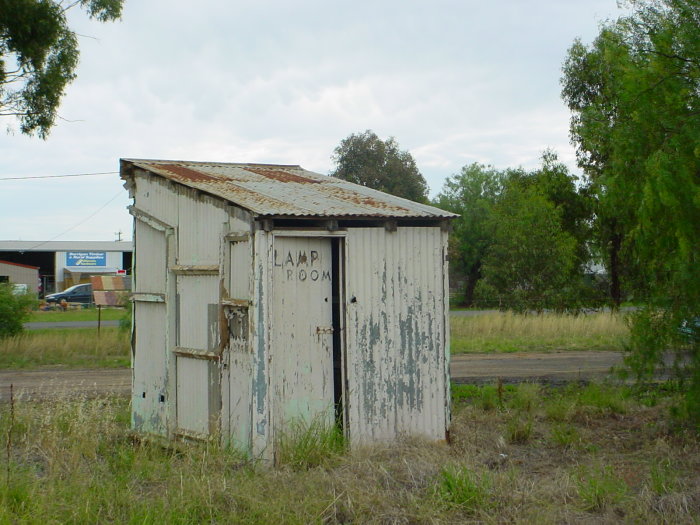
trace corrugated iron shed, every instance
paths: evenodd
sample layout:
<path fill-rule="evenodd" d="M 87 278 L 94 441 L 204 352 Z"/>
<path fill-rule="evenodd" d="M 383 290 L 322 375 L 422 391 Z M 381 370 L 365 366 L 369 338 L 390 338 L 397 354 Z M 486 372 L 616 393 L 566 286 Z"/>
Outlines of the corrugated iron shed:
<path fill-rule="evenodd" d="M 134 159 L 121 159 L 123 173 L 130 173 L 136 166 L 172 181 L 226 200 L 246 209 L 259 217 L 328 217 L 428 219 L 445 219 L 456 217 L 454 214 L 387 194 L 339 179 L 315 173 L 293 165 L 244 164 Z"/>

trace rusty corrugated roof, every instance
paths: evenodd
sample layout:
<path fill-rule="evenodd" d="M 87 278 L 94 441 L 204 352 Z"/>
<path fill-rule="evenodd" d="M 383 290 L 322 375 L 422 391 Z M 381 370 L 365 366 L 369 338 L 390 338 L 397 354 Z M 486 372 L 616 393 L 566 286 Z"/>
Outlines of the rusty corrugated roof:
<path fill-rule="evenodd" d="M 318 217 L 424 218 L 442 219 L 457 216 L 431 206 L 417 203 L 343 180 L 311 172 L 294 165 L 241 164 L 158 160 L 122 159 L 122 178 L 131 166 L 136 166 L 167 179 L 224 199 L 249 210 L 259 216 Z"/>

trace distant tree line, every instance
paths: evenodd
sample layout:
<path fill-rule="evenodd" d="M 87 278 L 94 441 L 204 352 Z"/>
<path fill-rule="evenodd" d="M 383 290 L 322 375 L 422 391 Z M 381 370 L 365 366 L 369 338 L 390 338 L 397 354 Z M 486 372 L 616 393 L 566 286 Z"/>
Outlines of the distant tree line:
<path fill-rule="evenodd" d="M 501 170 L 476 163 L 463 167 L 460 173 L 449 178 L 432 204 L 461 216 L 453 221 L 453 230 L 450 240 L 450 264 L 458 281 L 464 283 L 459 295 L 462 305 L 509 308 L 519 311 L 552 309 L 570 310 L 605 302 L 605 291 L 587 274 L 596 252 L 592 239 L 594 197 L 590 191 L 590 186 L 573 175 L 551 150 L 542 155 L 541 167 L 531 172 L 521 168 Z M 418 202 L 428 203 L 428 187 L 411 154 L 400 149 L 396 139 L 381 140 L 371 129 L 343 139 L 332 157 L 337 166 L 330 175 Z"/>
<path fill-rule="evenodd" d="M 605 301 L 605 293 L 591 275 L 590 267 L 595 258 L 595 248 L 591 239 L 593 199 L 588 185 L 571 173 L 552 151 L 545 151 L 538 169 L 529 171 L 521 168 L 499 170 L 491 166 L 474 163 L 463 167 L 461 172 L 449 178 L 433 204 L 461 215 L 454 222 L 450 243 L 450 260 L 455 274 L 464 284 L 460 294 L 460 303 L 465 306 L 500 307 L 518 311 L 569 310 L 598 305 Z"/>

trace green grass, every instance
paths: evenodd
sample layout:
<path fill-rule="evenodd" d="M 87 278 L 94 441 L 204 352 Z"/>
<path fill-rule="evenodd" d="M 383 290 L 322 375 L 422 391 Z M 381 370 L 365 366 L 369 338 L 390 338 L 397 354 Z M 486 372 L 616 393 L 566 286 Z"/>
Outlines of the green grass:
<path fill-rule="evenodd" d="M 31 368 L 46 366 L 59 366 L 69 368 L 116 367 L 125 367 L 130 365 L 130 332 L 113 327 L 103 327 L 98 338 L 96 328 L 29 330 L 18 336 L 0 340 L 0 368 L 6 369 Z"/>
<path fill-rule="evenodd" d="M 79 321 L 98 321 L 98 310 L 96 307 L 88 308 L 75 309 L 64 311 L 60 310 L 40 311 L 33 311 L 28 322 L 50 322 Z M 121 320 L 125 315 L 125 310 L 122 308 L 110 308 L 102 308 L 101 315 L 101 320 Z"/>
<path fill-rule="evenodd" d="M 629 335 L 628 328 L 622 314 L 600 313 L 578 316 L 552 313 L 523 315 L 510 312 L 494 312 L 479 315 L 464 317 L 451 317 L 451 350 L 453 354 L 469 353 L 574 351 L 579 350 L 622 351 Z"/>
<path fill-rule="evenodd" d="M 622 387 L 556 389 L 529 385 L 501 388 L 501 403 L 494 407 L 482 407 L 484 387 L 455 386 L 450 445 L 406 437 L 394 442 L 350 450 L 323 426 L 303 425 L 291 433 L 288 443 L 293 452 L 275 467 L 252 460 L 231 449 L 211 443 L 171 443 L 141 439 L 130 432 L 128 400 L 117 398 L 57 400 L 42 404 L 28 401 L 0 404 L 0 523 L 239 523 L 243 524 L 444 523 L 695 523 L 700 510 L 697 473 L 700 469 L 700 437 L 667 420 L 668 406 L 678 394 L 659 388 L 655 407 L 640 402 L 639 392 Z M 521 418 L 531 424 L 528 440 L 508 440 L 508 421 Z M 625 414 L 601 408 L 608 393 L 626 400 Z M 569 408 L 564 415 L 548 406 L 564 400 Z M 311 449 L 317 445 L 324 450 L 317 456 Z"/>

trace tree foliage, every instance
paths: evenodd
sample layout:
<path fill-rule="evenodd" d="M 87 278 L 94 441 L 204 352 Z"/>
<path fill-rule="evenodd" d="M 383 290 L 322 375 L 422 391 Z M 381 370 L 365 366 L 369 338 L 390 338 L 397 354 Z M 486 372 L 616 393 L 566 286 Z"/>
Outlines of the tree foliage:
<path fill-rule="evenodd" d="M 525 187 L 512 183 L 507 187 L 493 210 L 489 222 L 494 236 L 483 263 L 483 278 L 479 285 L 481 294 L 496 299 L 500 305 L 518 311 L 553 309 L 562 310 L 577 302 L 575 295 L 577 239 L 563 229 L 560 209 L 536 187 Z"/>
<path fill-rule="evenodd" d="M 452 221 L 453 231 L 450 237 L 450 263 L 453 270 L 465 280 L 463 303 L 467 307 L 474 305 L 474 293 L 478 282 L 482 277 L 482 266 L 485 255 L 492 242 L 491 217 L 493 209 L 502 190 L 506 173 L 489 166 L 473 163 L 462 168 L 461 172 L 447 179 L 440 194 L 436 198 L 434 204 L 443 209 L 461 215 Z"/>
<path fill-rule="evenodd" d="M 407 151 L 401 151 L 394 137 L 382 141 L 371 129 L 364 132 L 351 135 L 341 141 L 340 145 L 335 149 L 332 158 L 336 165 L 335 170 L 329 175 L 418 202 L 427 203 L 428 185 L 418 169 L 412 155 Z"/>
<path fill-rule="evenodd" d="M 123 0 L 78 0 L 66 3 L 52 0 L 0 0 L 0 116 L 18 118 L 21 132 L 30 135 L 35 134 L 45 139 L 57 117 L 57 111 L 66 87 L 74 78 L 79 56 L 77 35 L 68 27 L 66 12 L 76 5 L 85 10 L 89 17 L 104 22 L 120 18 Z"/>
<path fill-rule="evenodd" d="M 661 358 L 660 348 L 668 348 L 681 321 L 700 316 L 700 134 L 700 4 L 695 0 L 662 0 L 651 2 L 631 1 L 632 13 L 605 25 L 591 45 L 587 46 L 578 41 L 570 49 L 563 70 L 563 96 L 572 111 L 571 134 L 577 146 L 578 160 L 593 181 L 600 204 L 598 220 L 604 241 L 617 241 L 618 259 L 625 263 L 628 285 L 649 309 L 640 314 L 633 328 L 634 338 L 633 352 L 628 361 L 640 375 L 646 375 Z M 700 359 L 697 342 L 691 349 L 691 366 L 681 366 L 682 371 L 693 376 L 689 402 L 694 403 L 700 422 Z"/>
<path fill-rule="evenodd" d="M 584 270 L 590 258 L 588 247 L 591 207 L 586 185 L 577 185 L 577 179 L 552 151 L 544 151 L 541 167 L 535 170 L 513 169 L 500 170 L 475 163 L 464 167 L 460 173 L 449 178 L 435 201 L 435 205 L 461 215 L 453 223 L 454 230 L 450 237 L 450 267 L 464 283 L 464 305 L 499 305 L 505 308 L 524 309 L 556 308 L 561 309 L 577 308 L 582 300 Z M 556 277 L 545 277 L 553 272 L 564 272 Z"/>
<path fill-rule="evenodd" d="M 16 294 L 12 284 L 4 283 L 0 283 L 0 339 L 6 337 L 15 336 L 23 331 L 23 325 L 29 317 L 32 308 L 36 305 L 37 301 L 35 297 L 31 294 Z"/>

